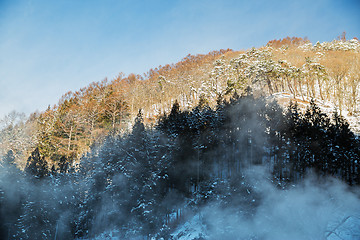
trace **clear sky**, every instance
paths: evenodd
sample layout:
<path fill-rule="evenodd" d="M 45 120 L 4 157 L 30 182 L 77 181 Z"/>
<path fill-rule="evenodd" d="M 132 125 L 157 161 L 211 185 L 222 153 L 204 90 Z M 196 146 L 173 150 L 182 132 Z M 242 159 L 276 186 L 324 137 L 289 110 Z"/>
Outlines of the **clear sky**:
<path fill-rule="evenodd" d="M 133 73 L 141 74 L 156 66 L 177 62 L 188 54 L 206 53 L 210 51 L 229 48 L 236 50 L 246 49 L 265 45 L 269 40 L 283 38 L 287 36 L 307 37 L 313 42 L 331 41 L 346 30 L 348 38 L 360 37 L 360 0 L 222 0 L 216 1 L 194 0 L 157 0 L 153 1 L 121 0 L 63 0 L 59 1 L 43 0 L 0 0 L 0 117 L 12 110 L 28 113 L 38 110 L 43 111 L 49 105 L 56 104 L 61 96 L 68 91 L 74 91 L 94 81 L 100 81 L 106 77 L 110 80 L 121 72 L 126 74 Z"/>

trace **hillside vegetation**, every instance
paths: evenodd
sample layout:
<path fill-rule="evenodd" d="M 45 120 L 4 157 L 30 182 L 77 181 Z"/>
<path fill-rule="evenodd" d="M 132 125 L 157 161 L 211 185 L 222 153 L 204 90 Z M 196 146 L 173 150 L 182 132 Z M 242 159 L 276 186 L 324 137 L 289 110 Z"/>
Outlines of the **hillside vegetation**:
<path fill-rule="evenodd" d="M 121 74 L 111 81 L 104 80 L 64 95 L 56 105 L 28 117 L 14 112 L 2 119 L 1 148 L 4 152 L 0 163 L 0 239 L 250 239 L 329 239 L 345 235 L 358 240 L 360 212 L 359 196 L 357 190 L 360 183 L 360 139 L 354 132 L 359 116 L 359 42 L 355 39 L 348 41 L 344 39 L 312 45 L 305 38 L 288 38 L 269 42 L 265 47 L 239 52 L 223 50 L 195 56 L 189 55 L 178 63 L 151 70 L 143 76 L 132 74 L 127 77 Z M 352 120 L 351 126 L 343 115 Z"/>
<path fill-rule="evenodd" d="M 14 156 L 11 151 L 3 158 L 0 168 L 0 238 L 27 239 L 209 239 L 260 239 L 264 236 L 285 235 L 279 239 L 312 239 L 332 239 L 327 237 L 351 217 L 356 218 L 360 211 L 360 206 L 356 188 L 360 182 L 360 142 L 350 130 L 345 120 L 335 113 L 332 117 L 325 115 L 313 101 L 303 114 L 294 103 L 285 111 L 275 102 L 270 102 L 262 97 L 256 98 L 249 92 L 228 101 L 222 100 L 212 109 L 202 100 L 192 111 L 181 110 L 178 102 L 174 103 L 170 113 L 159 120 L 153 128 L 145 128 L 141 111 L 137 116 L 131 132 L 123 135 L 108 135 L 101 145 L 92 147 L 90 152 L 82 158 L 79 164 L 71 165 L 65 157 L 59 158 L 58 167 L 51 166 L 36 148 L 29 158 L 23 172 L 14 166 Z M 187 228 L 176 233 L 176 228 L 196 217 L 202 227 L 197 236 L 187 237 Z M 348 228 L 351 239 L 357 239 L 358 227 Z M 240 227 L 245 222 L 255 227 L 243 231 Z M 328 176 L 344 183 L 327 180 Z M 314 179 L 307 180 L 312 170 Z M 264 239 L 278 239 L 273 236 Z M 282 223 L 293 228 L 283 227 Z M 173 233 L 178 237 L 171 237 Z"/>
<path fill-rule="evenodd" d="M 179 103 L 181 109 L 192 109 L 201 99 L 214 108 L 219 98 L 227 99 L 235 94 L 241 95 L 250 85 L 255 96 L 269 96 L 278 93 L 286 94 L 296 101 L 307 104 L 312 98 L 322 106 L 338 109 L 340 114 L 354 119 L 351 125 L 356 131 L 356 122 L 359 122 L 360 44 L 357 38 L 347 41 L 343 35 L 343 39 L 312 45 L 308 40 L 296 37 L 270 41 L 266 46 L 245 51 L 219 50 L 207 54 L 189 55 L 178 63 L 161 66 L 143 75 L 131 74 L 127 76 L 121 73 L 111 81 L 105 80 L 93 83 L 75 92 L 67 92 L 57 104 L 40 113 L 34 113 L 27 119 L 16 113 L 9 114 L 4 120 L 1 135 L 1 150 L 3 155 L 11 148 L 21 169 L 25 167 L 27 157 L 36 147 L 50 164 L 57 166 L 61 158 L 76 160 L 89 151 L 91 146 L 96 143 L 101 143 L 108 134 L 127 133 L 139 109 L 143 110 L 145 123 L 149 125 L 154 124 L 161 115 L 169 112 L 176 99 Z"/>

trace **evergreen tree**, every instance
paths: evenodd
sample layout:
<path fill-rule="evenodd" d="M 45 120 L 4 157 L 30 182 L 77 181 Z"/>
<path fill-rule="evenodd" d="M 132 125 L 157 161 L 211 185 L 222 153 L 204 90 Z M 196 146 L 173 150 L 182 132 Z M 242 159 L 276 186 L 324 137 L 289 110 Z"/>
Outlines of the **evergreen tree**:
<path fill-rule="evenodd" d="M 333 118 L 333 124 L 331 128 L 331 132 L 333 145 L 333 150 L 332 152 L 335 157 L 332 167 L 333 169 L 341 170 L 341 178 L 347 182 L 351 185 L 353 184 L 356 173 L 356 164 L 359 158 L 358 152 L 358 142 L 353 133 L 352 133 L 346 120 L 335 111 Z M 337 173 L 333 171 L 334 175 Z"/>
<path fill-rule="evenodd" d="M 17 227 L 18 231 L 15 235 L 16 239 L 41 239 L 45 240 L 54 238 L 55 230 L 56 226 L 55 225 L 54 217 L 51 211 L 52 209 L 49 204 L 49 202 L 45 200 L 47 199 L 43 199 L 39 201 L 29 200 L 22 204 L 22 210 L 21 208 L 22 214 L 18 220 Z"/>
<path fill-rule="evenodd" d="M 140 109 L 138 113 L 136 118 L 135 119 L 134 125 L 132 129 L 132 135 L 139 137 L 144 134 L 145 128 L 143 121 L 142 110 Z"/>
<path fill-rule="evenodd" d="M 285 145 L 287 149 L 287 153 L 289 158 L 289 165 L 290 179 L 294 181 L 299 181 L 305 175 L 306 167 L 305 162 L 303 158 L 303 148 L 301 144 L 302 134 L 303 134 L 300 129 L 301 127 L 301 123 L 303 116 L 298 107 L 297 103 L 290 102 L 290 103 L 285 114 L 285 120 L 283 129 L 283 133 L 285 140 Z"/>
<path fill-rule="evenodd" d="M 24 187 L 22 183 L 22 175 L 20 170 L 16 167 L 15 162 L 15 158 L 12 150 L 9 150 L 5 156 L 2 159 L 0 167 L 0 239 L 10 239 L 15 232 L 16 231 L 15 224 L 21 213 L 20 209 L 21 207 Z"/>
<path fill-rule="evenodd" d="M 45 158 L 40 155 L 39 148 L 37 148 L 30 154 L 32 155 L 28 158 L 26 166 L 24 170 L 26 174 L 33 177 L 37 179 L 41 179 L 47 176 L 49 172 L 48 171 L 47 163 L 45 159 Z"/>

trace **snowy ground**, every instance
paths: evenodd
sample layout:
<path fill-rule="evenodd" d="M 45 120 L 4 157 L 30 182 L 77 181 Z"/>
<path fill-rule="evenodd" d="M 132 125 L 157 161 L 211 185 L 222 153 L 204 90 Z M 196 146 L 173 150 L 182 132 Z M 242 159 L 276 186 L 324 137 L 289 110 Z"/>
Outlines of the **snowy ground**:
<path fill-rule="evenodd" d="M 360 240 L 360 214 L 352 216 L 348 216 L 342 219 L 337 219 L 330 223 L 329 223 L 327 231 L 323 233 L 324 239 L 329 240 Z M 191 219 L 191 220 L 180 226 L 178 228 L 172 235 L 174 240 L 181 240 L 214 239 L 210 236 L 208 236 L 206 226 L 202 224 L 200 219 L 197 215 Z M 250 238 L 245 240 L 257 239 L 254 235 L 254 238 Z M 273 240 L 271 239 L 265 239 L 268 240 Z M 306 238 L 304 239 L 310 239 Z"/>
<path fill-rule="evenodd" d="M 206 227 L 205 225 L 201 223 L 201 218 L 197 215 L 196 215 L 189 221 L 182 225 L 178 227 L 176 231 L 173 232 L 172 236 L 174 240 L 196 239 L 202 239 L 200 238 L 208 239 L 208 237 L 206 234 Z"/>
<path fill-rule="evenodd" d="M 328 224 L 327 230 L 320 235 L 324 235 L 323 239 L 330 240 L 356 240 L 360 239 L 360 213 L 349 216 L 339 216 L 339 219 L 335 219 Z M 188 221 L 178 227 L 171 235 L 171 240 L 189 240 L 214 239 L 209 233 L 208 229 L 199 215 L 196 215 Z M 92 239 L 93 240 L 120 240 L 119 233 L 117 230 L 107 232 L 103 233 Z M 259 239 L 256 234 L 245 240 Z M 316 237 L 312 238 L 307 237 L 301 240 L 311 239 L 316 240 Z M 139 237 L 135 239 L 147 239 L 149 238 L 143 237 Z M 165 240 L 161 238 L 157 239 L 153 238 L 150 240 Z M 270 240 L 274 240 L 266 237 L 261 239 Z M 230 228 L 230 232 L 235 229 Z M 285 231 L 288 229 L 284 228 L 283 230 Z"/>
<path fill-rule="evenodd" d="M 344 218 L 340 221 L 334 222 L 333 224 L 329 224 L 328 232 L 326 235 L 326 239 L 329 240 L 349 240 L 360 239 L 360 214 L 356 215 L 350 216 L 348 216 Z"/>

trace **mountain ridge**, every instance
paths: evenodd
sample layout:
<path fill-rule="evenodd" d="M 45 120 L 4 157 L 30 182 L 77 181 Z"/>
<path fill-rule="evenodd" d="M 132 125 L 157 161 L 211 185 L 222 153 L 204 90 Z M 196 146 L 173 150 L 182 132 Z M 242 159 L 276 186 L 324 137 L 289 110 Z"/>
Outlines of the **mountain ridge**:
<path fill-rule="evenodd" d="M 2 130 L 2 150 L 4 155 L 8 149 L 13 149 L 22 169 L 27 157 L 34 148 L 39 147 L 40 152 L 51 162 L 56 162 L 63 156 L 70 158 L 79 158 L 90 149 L 91 144 L 101 140 L 111 132 L 126 133 L 130 128 L 138 110 L 142 108 L 145 123 L 151 125 L 164 113 L 169 113 L 172 106 L 177 99 L 181 109 L 193 109 L 202 98 L 211 106 L 215 106 L 219 97 L 228 98 L 234 94 L 241 94 L 250 85 L 255 96 L 273 95 L 282 102 L 286 98 L 301 103 L 316 99 L 319 106 L 328 106 L 333 112 L 336 108 L 349 120 L 352 128 L 355 132 L 359 131 L 360 122 L 359 105 L 360 60 L 359 55 L 360 45 L 357 39 L 348 40 L 344 39 L 312 45 L 307 39 L 289 38 L 270 41 L 263 47 L 242 51 L 224 50 L 214 51 L 207 54 L 189 55 L 176 64 L 170 64 L 149 70 L 144 76 L 133 74 L 126 76 L 121 73 L 111 81 L 106 80 L 94 82 L 77 91 L 64 94 L 57 104 L 40 113 L 33 113 L 28 119 L 18 126 L 20 134 L 14 133 L 12 123 Z M 7 135 L 18 140 L 11 141 Z M 22 142 L 22 146 L 15 142 Z"/>

